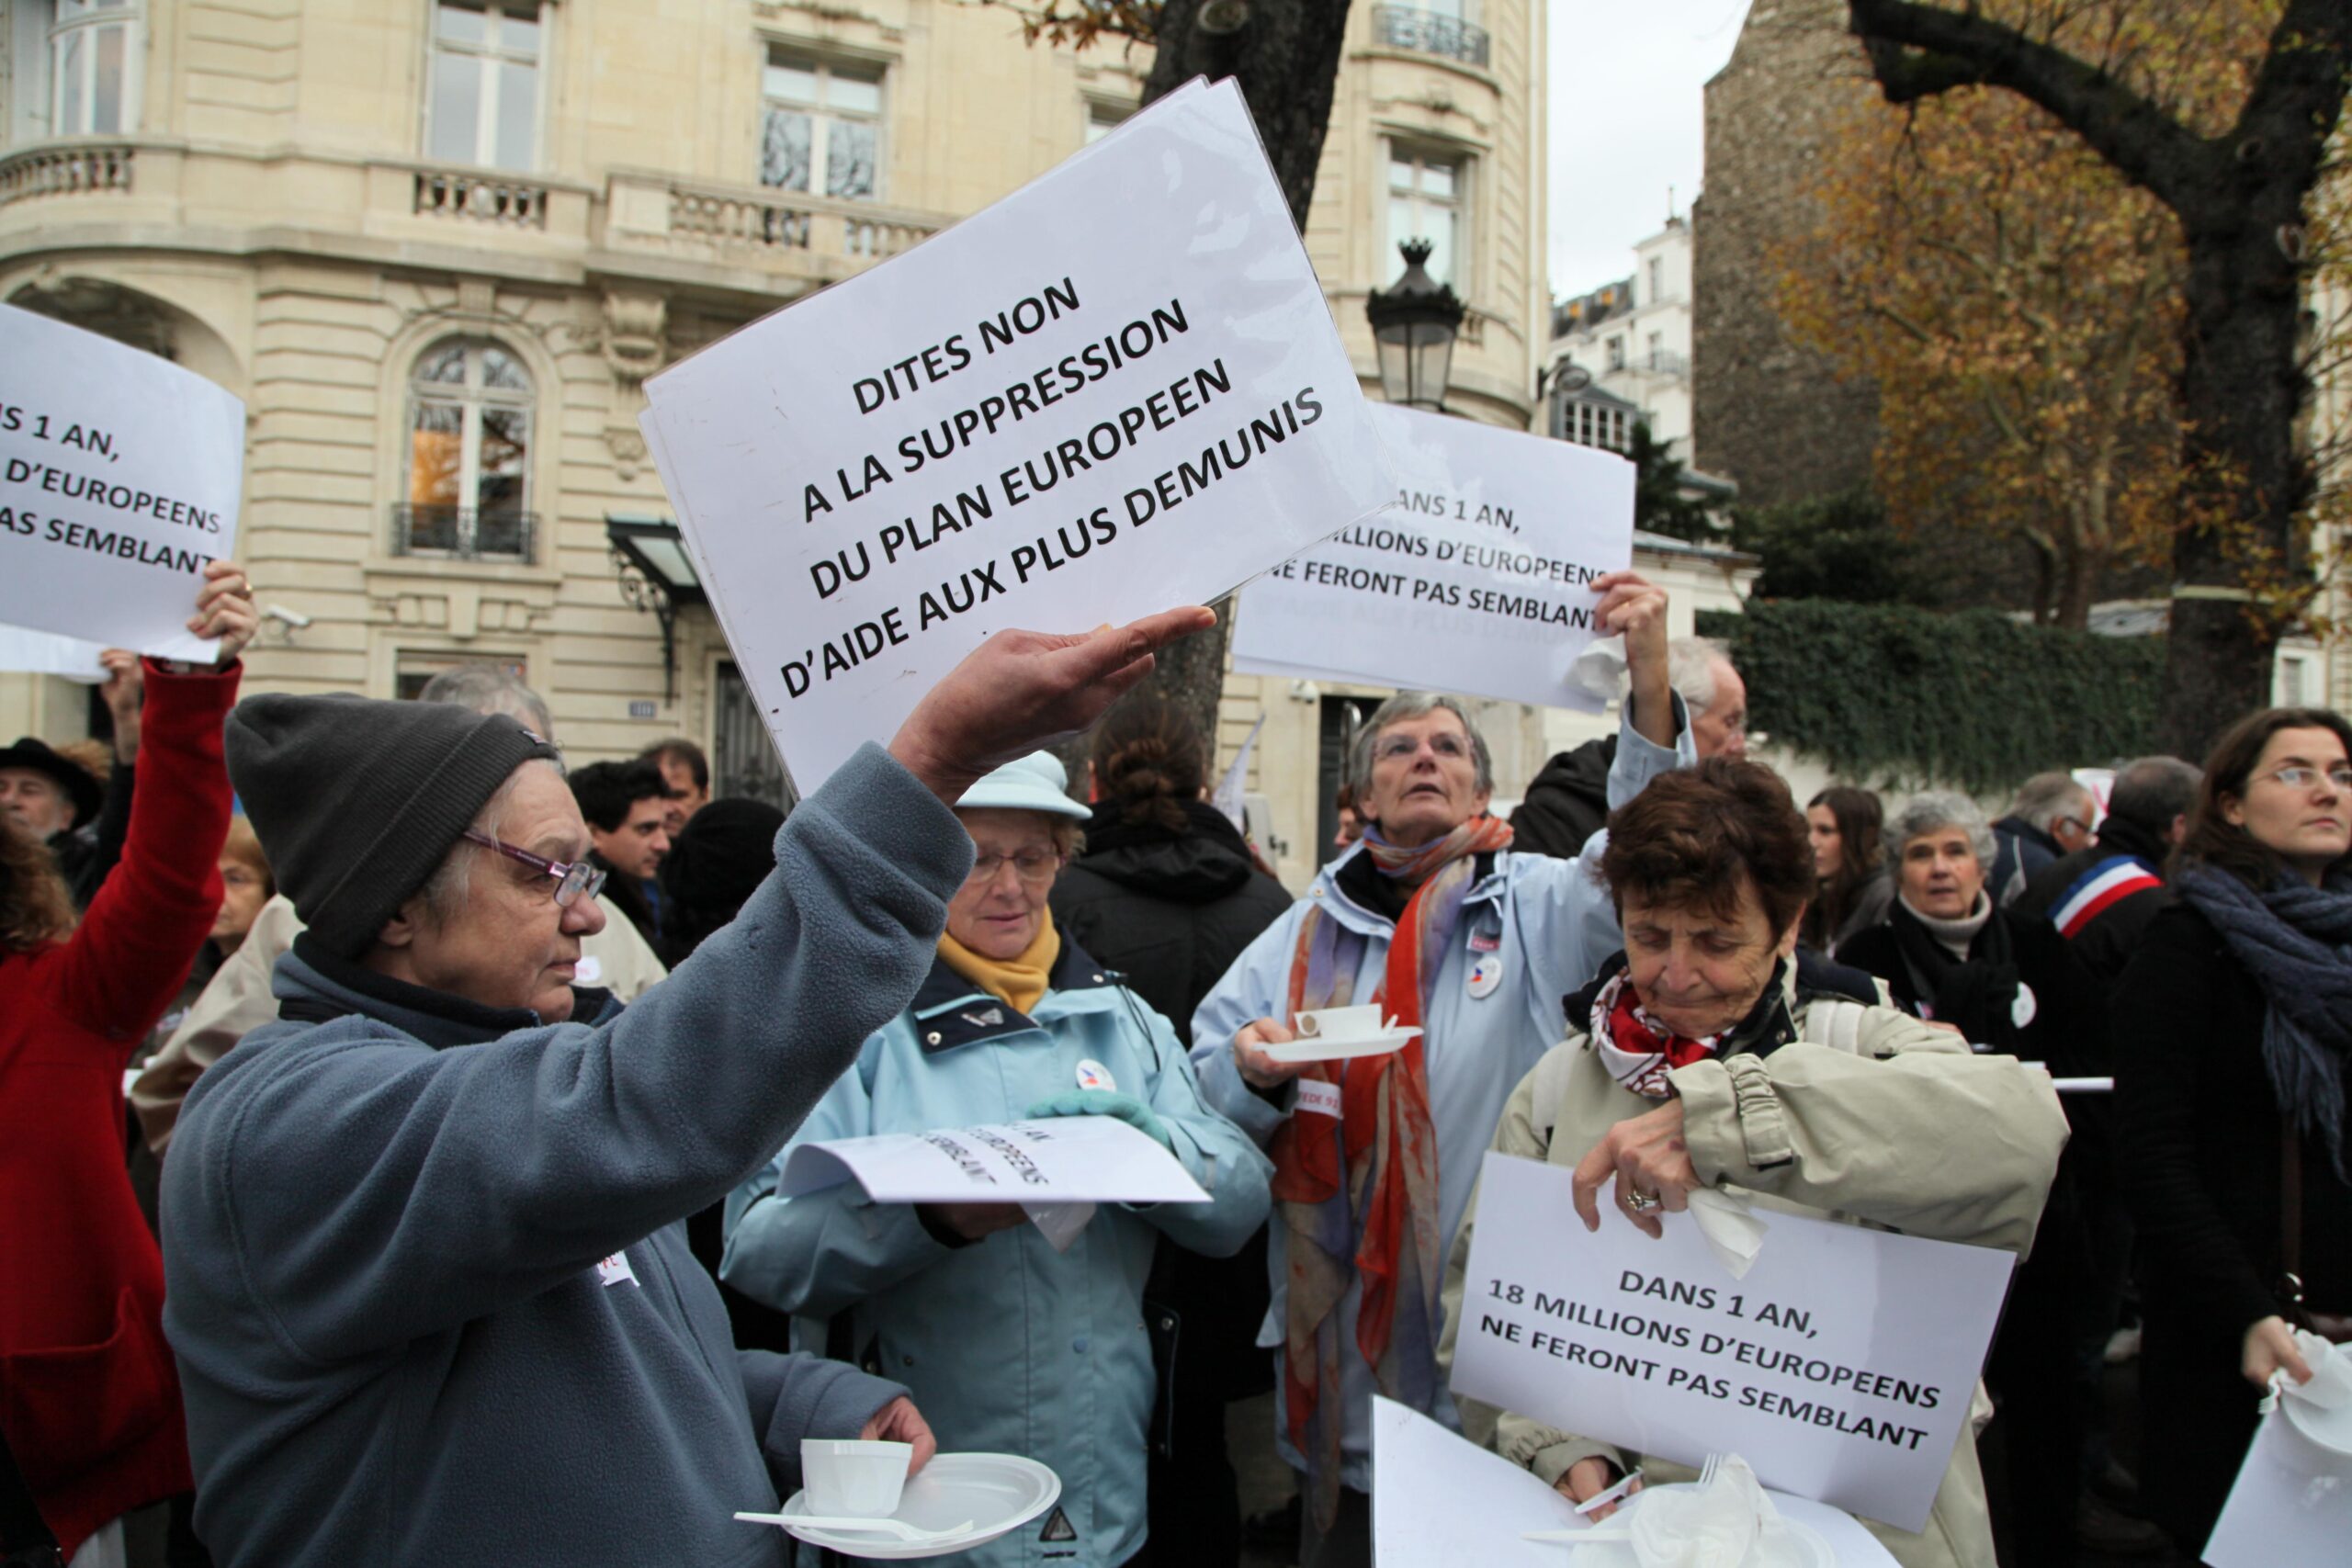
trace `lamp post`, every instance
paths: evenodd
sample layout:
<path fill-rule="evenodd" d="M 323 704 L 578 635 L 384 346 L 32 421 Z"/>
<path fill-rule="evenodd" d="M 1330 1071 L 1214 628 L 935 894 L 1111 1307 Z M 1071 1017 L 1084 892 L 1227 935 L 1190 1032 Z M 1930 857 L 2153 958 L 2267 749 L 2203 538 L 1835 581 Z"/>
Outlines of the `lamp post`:
<path fill-rule="evenodd" d="M 1424 267 L 1433 247 L 1427 239 L 1412 239 L 1398 243 L 1407 268 L 1392 288 L 1370 292 L 1364 309 L 1374 335 L 1384 396 L 1388 402 L 1443 412 L 1453 346 L 1466 306 L 1450 287 L 1430 279 Z"/>

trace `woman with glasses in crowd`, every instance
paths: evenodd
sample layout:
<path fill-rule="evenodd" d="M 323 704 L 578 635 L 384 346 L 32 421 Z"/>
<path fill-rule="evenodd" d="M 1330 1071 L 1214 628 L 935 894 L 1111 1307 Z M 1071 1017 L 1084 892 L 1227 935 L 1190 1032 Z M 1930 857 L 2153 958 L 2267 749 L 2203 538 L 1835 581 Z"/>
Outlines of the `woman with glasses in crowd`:
<path fill-rule="evenodd" d="M 2138 1235 L 2143 1319 L 2141 1394 L 2151 1440 L 2143 1454 L 2142 1497 L 2185 1551 L 2199 1550 L 2218 1516 L 2256 1425 L 2256 1393 L 2279 1371 L 2303 1382 L 2312 1371 L 2290 1328 L 2298 1324 L 2341 1341 L 2352 1329 L 2352 1185 L 2346 1181 L 2346 1060 L 2352 1048 L 2352 726 L 2330 710 L 2270 708 L 2237 723 L 2211 751 L 2170 883 L 2177 902 L 2154 916 L 2115 997 L 2120 1163 Z"/>
<path fill-rule="evenodd" d="M 1063 1483 L 1057 1506 L 1044 1519 L 958 1559 L 988 1568 L 1053 1559 L 1078 1568 L 1119 1568 L 1145 1558 L 1147 1428 L 1157 1392 L 1141 1296 L 1160 1235 L 1195 1252 L 1222 1257 L 1237 1250 L 1267 1216 L 1269 1164 L 1244 1134 L 1201 1101 L 1190 1063 L 1170 1023 L 1056 928 L 1048 898 L 1090 811 L 1068 797 L 1062 764 L 1038 751 L 982 778 L 956 807 L 976 847 L 974 871 L 950 903 L 936 964 L 911 1005 L 867 1043 L 776 1158 L 731 1199 L 723 1279 L 750 1296 L 798 1317 L 804 1348 L 833 1348 L 911 1389 L 944 1451 L 993 1451 L 1030 1456 L 1052 1467 Z M 1155 1139 L 1181 1162 L 1212 1201 L 1140 1208 L 1106 1203 L 1059 1249 L 1017 1203 L 876 1205 L 853 1183 L 794 1199 L 778 1195 L 779 1176 L 794 1147 L 825 1140 L 1077 1114 L 1115 1117 Z"/>

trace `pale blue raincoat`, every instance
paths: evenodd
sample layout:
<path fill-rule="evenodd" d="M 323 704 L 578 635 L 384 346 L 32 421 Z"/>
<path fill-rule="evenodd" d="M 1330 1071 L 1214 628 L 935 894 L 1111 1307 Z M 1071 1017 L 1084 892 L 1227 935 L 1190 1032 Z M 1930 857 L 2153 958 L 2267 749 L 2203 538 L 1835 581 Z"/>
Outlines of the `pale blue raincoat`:
<path fill-rule="evenodd" d="M 723 1279 L 756 1299 L 795 1314 L 797 1342 L 822 1351 L 831 1317 L 846 1314 L 849 1354 L 910 1388 L 943 1450 L 1025 1454 L 1053 1467 L 1064 1483 L 1057 1508 L 991 1544 L 956 1558 L 977 1568 L 1117 1568 L 1145 1546 L 1147 1434 L 1156 1387 L 1141 1295 L 1159 1233 L 1195 1253 L 1229 1257 L 1267 1217 L 1269 1163 L 1245 1134 L 1204 1104 L 1172 1027 L 1065 937 L 1047 993 L 1027 1018 L 938 963 L 911 1007 L 872 1037 L 778 1156 L 729 1199 Z M 1079 1089 L 1081 1062 L 1091 1084 L 1142 1099 L 1170 1134 L 1179 1159 L 1214 1201 L 1136 1208 L 1105 1203 L 1063 1254 L 1029 1224 L 955 1247 L 937 1239 L 908 1205 L 875 1205 L 853 1184 L 791 1200 L 775 1195 L 779 1172 L 793 1148 L 815 1141 L 1022 1119 L 1033 1104 Z"/>
<path fill-rule="evenodd" d="M 1566 1033 L 1563 998 L 1581 989 L 1623 943 L 1611 899 L 1597 871 L 1608 838 L 1603 831 L 1574 861 L 1504 852 L 1467 892 L 1430 1002 L 1423 1040 L 1432 1120 L 1438 1135 L 1442 1240 L 1450 1247 L 1511 1089 Z M 1394 923 L 1347 895 L 1341 874 L 1363 853 L 1360 846 L 1323 868 L 1304 897 L 1244 952 L 1194 1014 L 1193 1059 L 1204 1097 L 1264 1146 L 1293 1111 L 1296 1087 L 1286 1084 L 1272 1100 L 1255 1093 L 1240 1077 L 1230 1047 L 1235 1033 L 1256 1018 L 1286 1021 L 1289 981 L 1300 925 L 1314 907 L 1365 940 L 1353 997 L 1368 1001 L 1383 979 Z M 1370 1419 L 1374 1376 L 1354 1345 L 1362 1286 L 1351 1282 L 1341 1304 L 1342 1483 L 1362 1493 L 1372 1489 Z M 1677 749 L 1660 748 L 1623 723 L 1607 786 L 1611 810 L 1628 803 L 1654 777 L 1696 760 L 1679 698 L 1676 699 Z M 1272 1227 L 1269 1256 L 1273 1299 L 1258 1343 L 1279 1353 L 1286 1314 L 1286 1233 L 1279 1222 Z M 1456 1413 L 1432 1362 L 1405 1371 L 1400 1397 L 1458 1431 Z M 1303 1471 L 1306 1461 L 1289 1441 L 1277 1359 L 1277 1447 L 1287 1461 Z M 1474 964 L 1500 975 L 1473 983 Z M 1352 1237 L 1362 1240 L 1361 1217 L 1347 1217 Z M 1345 1205 L 1345 1189 L 1330 1201 Z"/>

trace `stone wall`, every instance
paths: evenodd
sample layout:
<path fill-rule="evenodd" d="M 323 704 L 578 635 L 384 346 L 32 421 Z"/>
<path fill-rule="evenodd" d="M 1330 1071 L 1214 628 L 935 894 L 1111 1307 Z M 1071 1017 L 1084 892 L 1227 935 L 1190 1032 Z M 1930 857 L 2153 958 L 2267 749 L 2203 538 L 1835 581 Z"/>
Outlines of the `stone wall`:
<path fill-rule="evenodd" d="M 1776 310 L 1777 249 L 1802 232 L 1811 218 L 1799 194 L 1841 103 L 1869 89 L 1860 48 L 1846 33 L 1842 0 L 1757 0 L 1727 66 L 1705 86 L 1705 188 L 1694 209 L 1694 468 L 1736 480 L 1746 504 L 1770 504 L 1866 483 L 1876 425 L 1875 397 L 1866 384 L 1841 383 L 1824 356 L 1791 343 Z"/>

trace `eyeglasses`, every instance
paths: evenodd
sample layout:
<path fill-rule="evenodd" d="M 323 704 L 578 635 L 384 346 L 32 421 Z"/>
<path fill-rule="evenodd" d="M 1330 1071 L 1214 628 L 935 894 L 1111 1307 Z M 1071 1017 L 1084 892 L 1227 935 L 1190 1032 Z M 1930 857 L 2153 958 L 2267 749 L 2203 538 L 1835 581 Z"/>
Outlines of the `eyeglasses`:
<path fill-rule="evenodd" d="M 1052 882 L 1064 859 L 1057 852 L 1025 850 L 1009 856 L 1000 852 L 982 852 L 977 855 L 967 881 L 967 886 L 985 886 L 993 883 L 1001 868 L 1010 862 L 1020 882 L 1033 886 L 1041 886 Z"/>
<path fill-rule="evenodd" d="M 555 880 L 554 899 L 559 908 L 568 907 L 582 897 L 594 898 L 605 884 L 607 873 L 585 860 L 570 863 L 558 863 L 469 829 L 461 834 L 461 838 L 526 865 Z"/>
<path fill-rule="evenodd" d="M 2303 790 L 2315 787 L 2321 776 L 2321 771 L 2308 766 L 2290 765 L 2275 770 L 2263 777 L 2272 780 L 2291 790 Z M 2352 792 L 2352 765 L 2338 765 L 2326 770 L 2325 776 L 2330 785 L 2340 791 Z"/>

